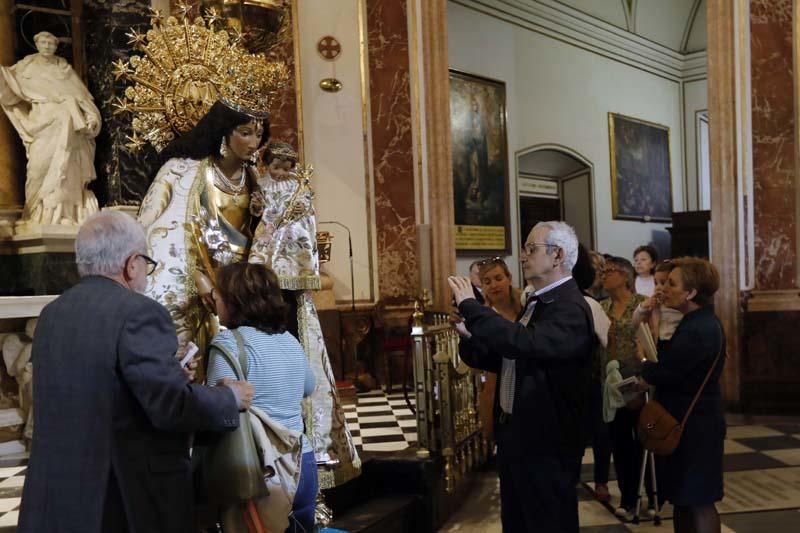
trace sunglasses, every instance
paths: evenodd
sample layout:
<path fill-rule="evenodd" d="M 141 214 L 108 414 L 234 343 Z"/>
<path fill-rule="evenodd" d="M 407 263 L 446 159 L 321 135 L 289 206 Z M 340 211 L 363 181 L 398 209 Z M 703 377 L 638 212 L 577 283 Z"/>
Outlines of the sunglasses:
<path fill-rule="evenodd" d="M 495 257 L 490 258 L 479 261 L 477 264 L 480 267 L 490 264 L 505 264 L 505 263 L 504 259 L 499 256 L 495 256 Z"/>

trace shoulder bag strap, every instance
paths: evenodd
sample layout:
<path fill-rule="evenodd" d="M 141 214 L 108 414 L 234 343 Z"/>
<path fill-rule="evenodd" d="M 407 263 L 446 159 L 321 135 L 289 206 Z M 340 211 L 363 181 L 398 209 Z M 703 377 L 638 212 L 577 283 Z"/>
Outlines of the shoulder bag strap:
<path fill-rule="evenodd" d="M 249 367 L 245 345 L 243 336 L 240 331 L 237 329 L 232 331 L 237 344 L 238 352 L 238 360 L 241 371 L 240 375 L 242 375 L 244 380 L 246 380 L 248 376 L 249 371 Z"/>
<path fill-rule="evenodd" d="M 703 382 L 699 388 L 693 399 L 680 424 L 682 428 L 685 427 L 685 424 L 694 407 L 706 385 L 722 354 L 725 344 L 724 335 L 721 327 L 718 322 L 721 336 L 720 339 L 720 348 L 719 352 L 707 373 Z"/>
<path fill-rule="evenodd" d="M 231 330 L 236 341 L 237 347 L 237 357 L 234 357 L 226 348 L 215 343 L 212 343 L 212 346 L 218 349 L 228 364 L 233 370 L 238 380 L 246 380 L 248 373 L 248 363 L 242 335 L 238 330 Z"/>

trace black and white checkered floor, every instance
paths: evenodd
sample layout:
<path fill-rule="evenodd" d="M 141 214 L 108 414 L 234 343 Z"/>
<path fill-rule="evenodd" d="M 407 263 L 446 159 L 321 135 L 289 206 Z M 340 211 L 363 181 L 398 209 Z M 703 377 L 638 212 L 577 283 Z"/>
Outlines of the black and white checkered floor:
<path fill-rule="evenodd" d="M 359 451 L 372 452 L 388 452 L 406 449 L 417 440 L 416 419 L 406 404 L 401 393 L 387 395 L 380 391 L 359 395 L 356 405 L 348 405 L 344 406 L 347 421 Z M 16 531 L 23 484 L 28 460 L 28 453 L 12 456 L 0 457 L 0 533 L 7 533 Z"/>
<path fill-rule="evenodd" d="M 792 533 L 800 531 L 800 421 L 775 419 L 746 420 L 730 415 L 724 458 L 724 499 L 716 505 L 722 517 L 722 533 Z M 593 457 L 590 448 L 584 457 L 581 483 L 578 488 L 581 533 L 624 533 L 628 532 L 667 533 L 672 531 L 672 508 L 668 504 L 662 511 L 662 524 L 656 527 L 652 521 L 644 520 L 638 525 L 623 522 L 612 513 L 619 500 L 619 490 L 615 480 L 608 482 L 612 499 L 610 504 L 602 504 L 595 499 L 592 490 Z M 452 517 L 441 531 L 448 533 L 501 533 L 499 485 L 495 471 L 484 473 L 474 492 L 467 498 L 459 511 Z M 614 478 L 613 466 L 610 472 Z"/>
<path fill-rule="evenodd" d="M 415 416 L 408 407 L 402 393 L 393 393 L 388 395 L 381 391 L 375 391 L 367 393 L 359 394 L 356 405 L 344 405 L 346 420 L 358 450 L 368 452 L 391 452 L 403 450 L 416 443 L 417 439 L 417 428 Z M 411 404 L 414 405 L 414 398 L 410 397 Z"/>
<path fill-rule="evenodd" d="M 28 453 L 0 457 L 0 533 L 15 532 L 18 519 L 18 513 L 28 460 Z"/>

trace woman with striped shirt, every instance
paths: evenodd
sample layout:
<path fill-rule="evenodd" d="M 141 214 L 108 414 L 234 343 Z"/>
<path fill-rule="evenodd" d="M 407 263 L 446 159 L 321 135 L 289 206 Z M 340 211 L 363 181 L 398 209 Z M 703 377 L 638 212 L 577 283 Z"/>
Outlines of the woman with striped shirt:
<path fill-rule="evenodd" d="M 236 330 L 242 335 L 248 363 L 247 380 L 254 386 L 255 394 L 251 403 L 288 429 L 303 432 L 304 428 L 301 401 L 314 392 L 315 378 L 299 341 L 286 330 L 286 312 L 288 307 L 283 300 L 277 277 L 273 271 L 263 265 L 240 262 L 221 267 L 216 274 L 217 287 L 211 293 L 221 324 L 228 328 L 217 335 L 213 342 L 234 354 L 239 352 L 232 330 Z M 289 531 L 313 531 L 315 502 L 318 489 L 316 461 L 312 445 L 304 434 L 302 438 L 303 452 L 300 478 L 292 509 Z M 224 378 L 236 378 L 233 370 L 219 351 L 212 345 L 207 377 L 209 383 L 215 383 Z"/>

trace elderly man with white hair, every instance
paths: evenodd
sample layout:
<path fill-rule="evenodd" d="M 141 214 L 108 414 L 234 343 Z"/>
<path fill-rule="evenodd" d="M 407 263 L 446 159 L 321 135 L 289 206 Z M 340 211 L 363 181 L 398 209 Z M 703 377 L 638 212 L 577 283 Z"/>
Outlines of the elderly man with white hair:
<path fill-rule="evenodd" d="M 175 356 L 178 339 L 166 308 L 141 293 L 155 264 L 146 254 L 144 228 L 130 216 L 119 212 L 102 212 L 89 218 L 80 229 L 75 246 L 80 282 L 44 308 L 39 319 L 33 345 L 34 422 L 36 429 L 23 491 L 18 532 L 82 531 L 87 533 L 116 532 L 193 532 L 193 498 L 189 451 L 190 431 L 231 431 L 239 425 L 239 410 L 247 408 L 254 392 L 249 383 L 229 381 L 215 388 L 191 383 Z"/>
<path fill-rule="evenodd" d="M 504 532 L 579 532 L 576 486 L 579 477 L 581 456 L 588 439 L 588 414 L 592 364 L 595 341 L 592 313 L 571 274 L 578 256 L 578 242 L 573 229 L 565 223 L 553 221 L 538 223 L 530 233 L 522 251 L 522 263 L 525 280 L 535 287 L 516 323 L 505 320 L 492 310 L 477 303 L 473 297 L 471 285 L 466 278 L 450 277 L 449 282 L 465 326 L 458 329 L 462 337 L 460 348 L 462 360 L 473 367 L 498 373 L 499 381 L 495 403 L 495 437 L 498 447 L 497 462 L 501 488 L 501 515 Z"/>

